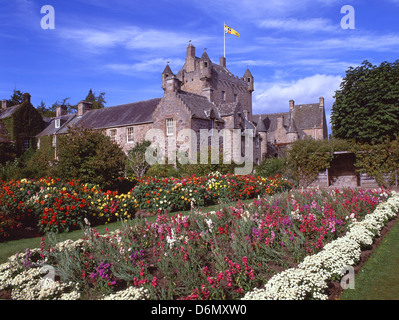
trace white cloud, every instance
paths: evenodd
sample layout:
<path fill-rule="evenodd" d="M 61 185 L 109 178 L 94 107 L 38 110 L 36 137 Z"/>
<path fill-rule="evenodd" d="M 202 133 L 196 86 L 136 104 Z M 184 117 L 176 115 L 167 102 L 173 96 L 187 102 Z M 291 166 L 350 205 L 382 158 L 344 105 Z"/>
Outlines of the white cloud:
<path fill-rule="evenodd" d="M 342 77 L 322 74 L 318 74 L 291 82 L 277 83 L 258 83 L 255 88 L 253 112 L 255 114 L 284 112 L 288 112 L 289 100 L 294 100 L 296 104 L 301 104 L 314 103 L 318 102 L 319 97 L 325 97 L 326 109 L 330 109 L 332 105 L 335 91 L 339 89 L 339 86 L 342 81 Z"/>
<path fill-rule="evenodd" d="M 183 32 L 175 32 L 152 29 L 144 29 L 133 26 L 104 29 L 65 29 L 61 31 L 62 38 L 75 41 L 79 44 L 84 45 L 83 49 L 96 52 L 101 49 L 113 48 L 119 46 L 128 49 L 141 49 L 145 50 L 154 49 L 168 50 L 169 52 L 179 47 L 179 50 L 187 45 L 189 40 L 198 45 L 211 41 L 212 38 L 207 36 L 198 36 L 194 38 L 190 35 Z"/>
<path fill-rule="evenodd" d="M 137 74 L 137 72 L 155 72 L 160 73 L 165 67 L 168 60 L 173 72 L 174 69 L 179 70 L 184 63 L 184 60 L 180 59 L 173 59 L 155 58 L 131 64 L 121 64 L 119 63 L 109 64 L 105 66 L 108 69 L 116 72 L 117 73 L 134 76 L 141 76 L 141 74 Z"/>
<path fill-rule="evenodd" d="M 260 22 L 259 25 L 261 28 L 272 29 L 276 29 L 282 31 L 312 32 L 327 31 L 329 32 L 339 30 L 339 25 L 333 25 L 328 19 L 320 18 L 316 18 L 304 20 L 301 20 L 293 18 L 288 18 L 286 19 L 267 19 Z"/>

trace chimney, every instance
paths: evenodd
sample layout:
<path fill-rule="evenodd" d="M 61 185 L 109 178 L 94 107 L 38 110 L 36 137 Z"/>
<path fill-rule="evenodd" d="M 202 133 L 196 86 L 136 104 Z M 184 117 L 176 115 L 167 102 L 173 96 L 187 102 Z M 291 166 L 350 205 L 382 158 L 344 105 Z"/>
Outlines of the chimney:
<path fill-rule="evenodd" d="M 23 102 L 25 102 L 30 103 L 31 95 L 28 93 L 24 93 L 23 96 Z"/>
<path fill-rule="evenodd" d="M 295 104 L 294 100 L 290 100 L 289 103 L 289 110 L 290 112 L 293 111 Z"/>
<path fill-rule="evenodd" d="M 185 68 L 186 72 L 190 72 L 195 71 L 196 68 L 195 63 L 195 47 L 190 43 L 187 48 L 187 54 L 185 64 Z"/>
<path fill-rule="evenodd" d="M 2 101 L 2 110 L 5 110 L 7 107 L 7 101 L 8 100 L 4 99 Z"/>
<path fill-rule="evenodd" d="M 325 106 L 324 97 L 320 97 L 319 100 L 319 102 L 320 108 L 324 108 Z"/>
<path fill-rule="evenodd" d="M 90 102 L 82 100 L 82 101 L 79 102 L 78 107 L 78 116 L 81 116 L 88 111 L 92 109 L 92 102 Z"/>
<path fill-rule="evenodd" d="M 63 105 L 57 105 L 56 108 L 56 117 L 59 117 L 67 114 L 67 106 Z"/>
<path fill-rule="evenodd" d="M 283 116 L 279 116 L 278 118 L 277 116 L 277 130 L 282 130 L 283 128 L 284 118 Z"/>
<path fill-rule="evenodd" d="M 223 55 L 221 58 L 220 56 L 220 66 L 224 67 L 225 69 L 226 67 L 226 59 Z"/>

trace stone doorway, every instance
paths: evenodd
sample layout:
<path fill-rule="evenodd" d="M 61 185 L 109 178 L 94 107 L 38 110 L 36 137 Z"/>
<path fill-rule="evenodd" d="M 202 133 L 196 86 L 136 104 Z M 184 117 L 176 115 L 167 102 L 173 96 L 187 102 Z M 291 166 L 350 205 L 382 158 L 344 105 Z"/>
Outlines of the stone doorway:
<path fill-rule="evenodd" d="M 356 158 L 354 153 L 344 152 L 334 152 L 334 158 L 328 171 L 328 175 L 329 185 L 335 187 L 360 187 L 360 176 L 356 171 L 354 165 Z"/>

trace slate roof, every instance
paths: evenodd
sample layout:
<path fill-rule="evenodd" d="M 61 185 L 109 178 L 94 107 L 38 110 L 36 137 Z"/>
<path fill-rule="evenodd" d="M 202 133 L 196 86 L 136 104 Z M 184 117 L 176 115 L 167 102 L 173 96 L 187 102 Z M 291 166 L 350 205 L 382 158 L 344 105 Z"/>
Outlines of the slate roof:
<path fill-rule="evenodd" d="M 184 91 L 180 91 L 176 94 L 180 99 L 186 106 L 190 110 L 193 117 L 201 119 L 209 119 L 209 116 L 212 109 L 215 111 L 220 119 L 220 115 L 215 105 L 206 98 L 206 97 L 192 93 Z"/>
<path fill-rule="evenodd" d="M 136 124 L 152 122 L 152 116 L 153 112 L 158 105 L 161 99 L 158 98 L 149 100 L 132 103 L 99 109 L 90 110 L 81 116 L 74 114 L 59 117 L 65 121 L 63 125 L 58 129 L 55 129 L 55 118 L 53 118 L 45 130 L 42 131 L 38 136 L 50 135 L 55 133 L 60 134 L 68 133 L 68 126 L 81 125 L 85 127 L 95 129 L 101 129 L 113 127 L 127 126 Z"/>
<path fill-rule="evenodd" d="M 218 110 L 221 116 L 226 116 L 234 114 L 237 109 L 238 109 L 239 105 L 238 101 L 234 103 L 222 103 L 217 106 Z"/>
<path fill-rule="evenodd" d="M 296 120 L 292 116 L 291 118 L 290 112 L 284 112 L 280 113 L 265 114 L 257 115 L 255 116 L 258 117 L 257 126 L 257 131 L 261 132 L 258 127 L 261 126 L 262 130 L 266 130 L 266 132 L 273 132 L 277 130 L 277 120 L 279 117 L 283 117 L 283 125 L 286 129 L 288 133 L 298 133 L 300 138 L 306 136 L 306 134 L 297 124 Z"/>
<path fill-rule="evenodd" d="M 16 106 L 9 107 L 4 110 L 5 109 L 0 109 L 0 119 L 4 119 L 12 115 L 21 105 L 20 104 L 18 105 L 14 105 Z"/>
<path fill-rule="evenodd" d="M 324 112 L 323 108 L 321 108 L 319 103 L 315 103 L 313 104 L 309 104 L 295 105 L 293 112 L 293 117 L 298 128 L 302 129 L 318 127 L 319 129 L 323 123 Z"/>

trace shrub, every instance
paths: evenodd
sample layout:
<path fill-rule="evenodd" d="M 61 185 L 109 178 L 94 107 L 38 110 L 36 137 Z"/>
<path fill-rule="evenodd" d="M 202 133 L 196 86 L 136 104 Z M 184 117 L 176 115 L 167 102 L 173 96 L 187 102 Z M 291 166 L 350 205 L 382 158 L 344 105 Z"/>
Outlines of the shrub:
<path fill-rule="evenodd" d="M 103 187 L 105 184 L 110 183 L 123 175 L 125 168 L 126 156 L 120 147 L 115 143 L 111 142 L 110 138 L 101 132 L 81 127 L 71 127 L 68 134 L 60 137 L 58 145 L 58 166 L 59 178 L 66 181 L 78 178 L 81 182 L 97 184 Z"/>

